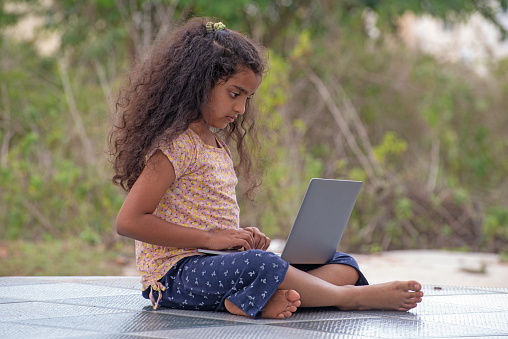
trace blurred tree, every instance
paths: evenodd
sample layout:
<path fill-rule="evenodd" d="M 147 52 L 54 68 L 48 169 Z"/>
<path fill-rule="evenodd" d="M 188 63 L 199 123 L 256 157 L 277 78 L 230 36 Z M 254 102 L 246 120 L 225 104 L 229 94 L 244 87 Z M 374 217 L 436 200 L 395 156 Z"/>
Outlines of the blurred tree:
<path fill-rule="evenodd" d="M 394 20 L 402 15 L 407 11 L 410 11 L 417 15 L 424 14 L 428 14 L 435 17 L 453 21 L 466 20 L 472 13 L 479 13 L 498 28 L 505 39 L 508 31 L 499 21 L 498 15 L 501 11 L 506 12 L 508 8 L 508 0 L 496 0 L 492 1 L 480 0 L 467 1 L 459 0 L 440 1 L 416 0 L 391 0 L 387 1 L 381 0 L 348 0 L 341 2 L 346 11 L 351 11 L 368 7 L 375 11 L 387 25 L 391 25 L 395 29 Z"/>
<path fill-rule="evenodd" d="M 215 1 L 197 0 L 124 0 L 54 1 L 19 0 L 0 3 L 0 29 L 12 26 L 24 17 L 36 15 L 44 18 L 44 26 L 36 32 L 51 31 L 61 36 L 61 47 L 54 55 L 40 56 L 31 41 L 21 42 L 3 33 L 0 37 L 0 222 L 0 238 L 45 239 L 72 233 L 93 244 L 104 234 L 114 243 L 112 224 L 123 197 L 109 182 L 111 171 L 103 153 L 109 124 L 107 98 L 118 85 L 130 63 L 141 55 L 154 38 L 191 16 L 211 16 L 223 21 L 231 28 L 247 33 L 264 44 L 270 53 L 271 71 L 259 91 L 266 100 L 260 125 L 267 131 L 259 162 L 265 184 L 259 194 L 259 206 L 241 200 L 244 224 L 262 226 L 270 235 L 285 236 L 308 180 L 315 176 L 358 179 L 366 182 L 352 217 L 346 243 L 351 249 L 364 251 L 416 247 L 464 247 L 497 251 L 505 249 L 508 242 L 506 181 L 508 141 L 505 136 L 508 121 L 505 112 L 507 61 L 492 65 L 492 76 L 486 81 L 460 65 L 442 65 L 430 57 L 408 53 L 395 37 L 395 18 L 408 10 L 418 14 L 426 13 L 450 20 L 458 20 L 478 11 L 495 22 L 495 10 L 506 10 L 507 0 L 496 1 L 348 0 L 344 1 L 264 0 Z M 377 35 L 367 30 L 366 9 L 378 14 Z"/>

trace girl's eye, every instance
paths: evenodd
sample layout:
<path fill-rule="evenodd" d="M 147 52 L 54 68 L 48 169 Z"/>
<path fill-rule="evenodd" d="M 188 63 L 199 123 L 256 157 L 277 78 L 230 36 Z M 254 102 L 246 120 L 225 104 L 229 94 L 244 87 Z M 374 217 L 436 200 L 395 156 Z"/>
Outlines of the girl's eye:
<path fill-rule="evenodd" d="M 235 98 L 241 95 L 239 94 L 241 93 L 232 92 L 231 93 L 233 98 Z"/>

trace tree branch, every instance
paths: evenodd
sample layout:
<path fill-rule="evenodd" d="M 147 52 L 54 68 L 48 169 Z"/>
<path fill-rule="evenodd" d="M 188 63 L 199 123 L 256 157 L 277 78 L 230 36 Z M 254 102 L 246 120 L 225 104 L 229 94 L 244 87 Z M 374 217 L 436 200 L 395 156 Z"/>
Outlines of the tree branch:
<path fill-rule="evenodd" d="M 94 164 L 95 160 L 93 154 L 93 149 L 91 140 L 88 136 L 85 128 L 80 114 L 78 110 L 70 83 L 67 71 L 63 61 L 59 61 L 59 66 L 60 74 L 65 94 L 71 115 L 73 119 L 75 127 L 78 133 L 79 137 L 84 149 L 84 157 L 86 161 L 90 164 Z"/>
<path fill-rule="evenodd" d="M 373 167 L 373 165 L 369 157 L 364 154 L 357 142 L 355 136 L 349 127 L 348 124 L 340 110 L 333 100 L 329 91 L 320 78 L 312 71 L 308 70 L 310 80 L 315 86 L 328 108 L 339 128 L 345 138 L 347 143 L 361 164 L 370 180 L 379 186 L 380 181 Z M 381 173 L 380 169 L 377 170 Z"/>

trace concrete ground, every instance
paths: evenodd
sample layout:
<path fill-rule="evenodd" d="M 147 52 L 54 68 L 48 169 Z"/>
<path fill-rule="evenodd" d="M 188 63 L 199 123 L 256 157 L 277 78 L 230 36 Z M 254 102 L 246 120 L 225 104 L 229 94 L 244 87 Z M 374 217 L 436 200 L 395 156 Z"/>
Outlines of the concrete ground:
<path fill-rule="evenodd" d="M 354 255 L 366 277 L 372 281 L 381 282 L 396 280 L 406 280 L 413 279 L 425 284 L 453 286 L 467 286 L 500 287 L 508 288 L 508 262 L 502 262 L 499 255 L 487 253 L 466 253 L 435 250 L 414 250 L 412 251 L 393 251 L 370 255 Z"/>

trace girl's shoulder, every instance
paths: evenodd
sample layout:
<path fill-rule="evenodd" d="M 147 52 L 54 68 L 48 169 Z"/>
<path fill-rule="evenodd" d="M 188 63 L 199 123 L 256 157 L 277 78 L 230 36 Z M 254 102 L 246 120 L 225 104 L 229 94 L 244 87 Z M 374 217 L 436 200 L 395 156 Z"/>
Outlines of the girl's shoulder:
<path fill-rule="evenodd" d="M 198 146 L 198 141 L 193 134 L 193 132 L 189 129 L 174 137 L 169 131 L 163 134 L 159 140 L 156 147 L 163 149 L 181 148 L 190 149 L 194 149 Z"/>
<path fill-rule="evenodd" d="M 193 135 L 187 130 L 182 133 L 176 136 L 176 137 L 169 131 L 164 132 L 163 134 L 159 136 L 147 155 L 146 160 L 147 160 L 158 150 L 162 151 L 171 161 L 173 157 L 181 157 L 183 156 L 192 158 L 196 153 L 198 147 L 197 142 Z"/>
<path fill-rule="evenodd" d="M 198 143 L 198 141 L 197 137 L 193 131 L 189 128 L 174 139 L 174 142 L 181 143 L 192 147 L 196 147 Z"/>
<path fill-rule="evenodd" d="M 154 150 L 160 150 L 169 159 L 173 166 L 177 178 L 181 176 L 188 171 L 193 169 L 198 157 L 199 149 L 199 145 L 195 137 L 188 130 L 173 138 L 172 139 L 169 132 L 164 134 L 160 139 Z"/>
<path fill-rule="evenodd" d="M 207 154 L 211 152 L 213 153 L 225 151 L 231 158 L 231 153 L 225 141 L 216 134 L 214 134 L 219 146 L 220 147 L 216 147 L 205 144 L 196 132 L 189 128 L 185 131 L 176 137 L 172 139 L 168 138 L 170 137 L 163 138 L 164 142 L 164 145 L 159 144 L 159 148 L 169 150 L 173 152 L 194 154 L 196 156 L 199 154 Z"/>

